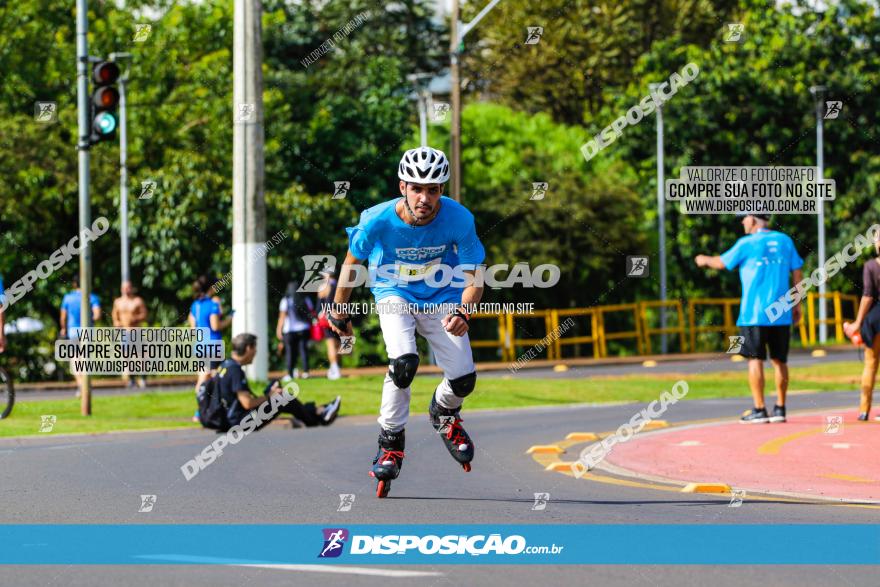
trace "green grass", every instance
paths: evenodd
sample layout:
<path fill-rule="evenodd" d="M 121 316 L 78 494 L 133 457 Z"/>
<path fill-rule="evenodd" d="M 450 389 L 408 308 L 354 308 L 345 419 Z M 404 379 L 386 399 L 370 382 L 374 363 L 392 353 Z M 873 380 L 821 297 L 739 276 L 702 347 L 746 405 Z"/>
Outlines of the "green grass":
<path fill-rule="evenodd" d="M 467 401 L 467 409 L 505 408 L 590 402 L 646 401 L 655 399 L 678 379 L 686 380 L 690 388 L 686 399 L 699 399 L 749 396 L 743 372 L 718 372 L 698 375 L 653 374 L 649 375 L 596 377 L 588 379 L 504 379 L 483 377 L 478 380 L 477 390 Z M 0 422 L 0 437 L 38 435 L 42 415 L 54 415 L 58 418 L 51 434 L 88 433 L 128 430 L 185 428 L 198 427 L 189 420 L 196 408 L 192 389 L 175 392 L 145 393 L 128 396 L 102 396 L 99 392 L 93 399 L 93 416 L 80 417 L 78 399 L 42 401 L 21 401 L 21 396 L 10 417 Z M 342 415 L 378 415 L 383 376 L 369 376 L 333 381 L 322 379 L 300 380 L 300 400 L 322 403 L 339 394 L 344 396 Z M 825 391 L 855 389 L 861 370 L 861 363 L 853 361 L 816 366 L 792 368 L 790 390 Z M 424 413 L 438 378 L 416 378 L 412 391 L 412 414 Z M 772 369 L 768 375 L 768 390 L 772 390 Z"/>

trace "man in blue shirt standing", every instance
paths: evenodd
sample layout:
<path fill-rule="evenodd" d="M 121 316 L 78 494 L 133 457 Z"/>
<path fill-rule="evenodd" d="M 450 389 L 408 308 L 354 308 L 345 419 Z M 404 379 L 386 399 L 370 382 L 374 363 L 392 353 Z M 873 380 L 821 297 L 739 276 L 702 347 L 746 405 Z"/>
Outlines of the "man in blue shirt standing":
<path fill-rule="evenodd" d="M 75 329 L 83 327 L 90 327 L 101 318 L 101 309 L 98 297 L 92 292 L 89 298 L 92 315 L 88 324 L 83 324 L 81 318 L 81 304 L 82 296 L 79 288 L 78 277 L 74 277 L 72 281 L 73 289 L 64 296 L 60 307 L 60 338 L 69 339 L 78 338 L 78 333 Z M 81 386 L 81 374 L 73 369 L 73 364 L 71 360 L 71 369 L 77 384 L 78 390 Z M 76 394 L 79 398 L 79 389 Z"/>
<path fill-rule="evenodd" d="M 194 300 L 191 305 L 188 320 L 190 328 L 209 328 L 211 342 L 222 340 L 222 335 L 221 331 L 229 326 L 232 320 L 231 314 L 226 320 L 222 319 L 222 309 L 219 302 L 219 298 L 215 298 L 210 295 L 214 292 L 214 284 L 207 275 L 200 275 L 192 285 Z M 219 367 L 222 361 L 210 361 L 209 370 L 199 372 L 195 388 L 197 394 L 203 382 L 207 380 L 211 373 Z M 199 421 L 199 413 L 197 409 L 192 419 L 194 423 Z"/>
<path fill-rule="evenodd" d="M 377 275 L 371 288 L 376 301 L 389 364 L 383 387 L 379 421 L 381 427 L 378 451 L 370 474 L 377 479 L 377 497 L 385 497 L 391 480 L 398 476 L 404 455 L 404 429 L 409 417 L 411 386 L 419 364 L 416 342 L 416 331 L 427 339 L 444 374 L 432 397 L 429 407 L 430 421 L 453 458 L 468 472 L 474 455 L 474 443 L 461 425 L 460 411 L 464 400 L 475 389 L 476 373 L 468 335 L 470 307 L 478 303 L 482 295 L 482 282 L 474 279 L 478 266 L 484 261 L 485 251 L 476 233 L 473 215 L 461 204 L 443 195 L 443 185 L 450 177 L 448 160 L 443 152 L 428 147 L 421 147 L 405 152 L 398 167 L 400 196 L 365 210 L 356 226 L 348 228 L 349 249 L 341 270 L 334 301 L 340 305 L 348 303 L 353 288 L 349 276 L 353 266 L 367 261 Z M 331 328 L 340 336 L 350 336 L 352 332 L 350 316 L 336 308 L 330 315 Z"/>
<path fill-rule="evenodd" d="M 789 378 L 787 364 L 791 324 L 799 322 L 801 315 L 800 305 L 796 305 L 771 322 L 765 310 L 787 293 L 791 286 L 789 279 L 790 275 L 795 285 L 801 281 L 803 261 L 797 252 L 791 238 L 780 232 L 768 229 L 769 214 L 740 215 L 746 236 L 742 237 L 727 251 L 719 256 L 696 255 L 695 262 L 700 267 L 733 270 L 739 268 L 742 292 L 738 322 L 741 339 L 740 354 L 748 359 L 749 383 L 755 407 L 741 418 L 742 423 L 786 422 L 785 401 Z M 763 362 L 767 357 L 767 349 L 774 368 L 778 400 L 770 417 L 764 402 L 764 373 Z"/>

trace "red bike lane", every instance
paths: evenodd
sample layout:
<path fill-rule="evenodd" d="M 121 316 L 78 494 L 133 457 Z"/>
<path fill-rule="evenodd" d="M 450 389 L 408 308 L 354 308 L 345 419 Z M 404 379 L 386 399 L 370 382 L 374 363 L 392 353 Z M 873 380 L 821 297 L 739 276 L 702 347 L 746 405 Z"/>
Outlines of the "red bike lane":
<path fill-rule="evenodd" d="M 733 488 L 765 493 L 790 494 L 845 501 L 880 502 L 880 421 L 858 422 L 852 410 L 830 410 L 825 412 L 790 416 L 785 424 L 741 424 L 737 421 L 708 423 L 641 433 L 627 442 L 615 445 L 606 458 L 608 463 L 642 478 L 669 480 L 687 483 L 725 483 Z"/>

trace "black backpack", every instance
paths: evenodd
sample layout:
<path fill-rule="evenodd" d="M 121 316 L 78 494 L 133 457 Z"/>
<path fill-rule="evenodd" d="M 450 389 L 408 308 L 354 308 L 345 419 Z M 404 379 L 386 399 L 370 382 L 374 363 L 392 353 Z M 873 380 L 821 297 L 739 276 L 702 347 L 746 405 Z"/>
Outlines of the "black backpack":
<path fill-rule="evenodd" d="M 223 432 L 227 431 L 231 427 L 228 420 L 228 407 L 222 396 L 219 383 L 220 377 L 216 376 L 212 376 L 200 385 L 197 392 L 197 400 L 199 412 L 199 420 L 203 427 L 217 430 Z"/>
<path fill-rule="evenodd" d="M 285 296 L 287 303 L 287 312 L 288 316 L 292 316 L 301 321 L 308 323 L 310 322 L 310 313 L 307 305 L 304 299 L 297 296 Z"/>

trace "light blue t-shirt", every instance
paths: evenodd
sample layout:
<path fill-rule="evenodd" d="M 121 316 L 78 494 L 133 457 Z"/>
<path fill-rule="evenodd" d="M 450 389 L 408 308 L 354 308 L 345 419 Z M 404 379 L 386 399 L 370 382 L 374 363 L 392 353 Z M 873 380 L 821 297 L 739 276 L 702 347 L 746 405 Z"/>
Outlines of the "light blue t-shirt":
<path fill-rule="evenodd" d="M 371 288 L 376 301 L 391 296 L 401 296 L 410 303 L 423 304 L 460 303 L 463 289 L 452 284 L 463 284 L 463 274 L 456 276 L 449 270 L 428 272 L 432 265 L 443 264 L 460 271 L 473 269 L 485 259 L 485 250 L 476 233 L 473 214 L 452 198 L 441 196 L 439 212 L 431 222 L 423 226 L 412 226 L 401 220 L 394 209 L 399 197 L 379 204 L 362 212 L 358 226 L 346 228 L 349 239 L 349 249 L 356 258 L 369 260 L 369 268 L 373 284 Z M 401 277 L 393 277 L 375 269 L 384 265 L 395 265 L 394 274 Z M 426 275 L 433 284 L 450 283 L 436 286 L 426 282 Z"/>
<path fill-rule="evenodd" d="M 196 300 L 192 303 L 190 311 L 194 318 L 196 328 L 208 328 L 210 331 L 210 340 L 218 340 L 222 339 L 222 333 L 211 328 L 210 320 L 210 316 L 215 314 L 220 316 L 220 311 L 219 304 L 210 297 L 205 296 Z"/>
<path fill-rule="evenodd" d="M 3 279 L 1 274 L 0 276 L 0 304 L 4 303 L 5 297 L 5 291 L 3 285 Z"/>
<path fill-rule="evenodd" d="M 791 287 L 789 272 L 803 267 L 803 261 L 798 254 L 790 237 L 780 232 L 766 229 L 762 229 L 756 233 L 742 237 L 727 251 L 719 257 L 729 271 L 738 268 L 742 285 L 742 294 L 739 317 L 737 321 L 737 326 L 783 326 L 792 324 L 791 310 L 787 310 L 775 321 L 771 321 L 764 310 L 779 300 Z"/>
<path fill-rule="evenodd" d="M 82 297 L 80 289 L 68 293 L 64 296 L 60 307 L 67 312 L 67 318 L 66 322 L 67 328 L 66 336 L 71 337 L 73 328 L 80 328 L 82 324 L 81 319 L 81 308 L 80 306 Z M 93 293 L 89 297 L 91 309 L 100 308 L 99 298 Z M 93 326 L 93 321 L 89 315 L 89 326 Z"/>

